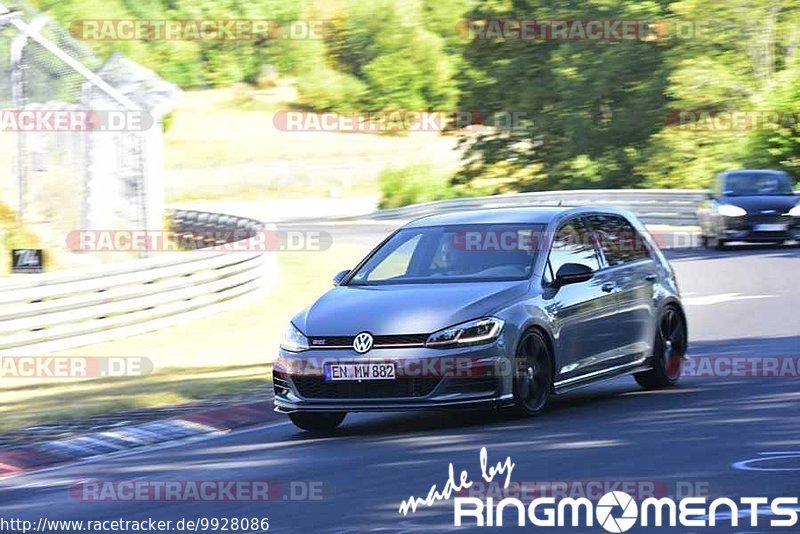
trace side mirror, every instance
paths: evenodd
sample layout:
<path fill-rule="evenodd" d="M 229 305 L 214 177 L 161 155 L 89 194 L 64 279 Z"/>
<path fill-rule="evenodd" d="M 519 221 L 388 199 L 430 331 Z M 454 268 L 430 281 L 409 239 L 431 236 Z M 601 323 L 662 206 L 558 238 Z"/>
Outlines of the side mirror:
<path fill-rule="evenodd" d="M 556 287 L 587 281 L 591 279 L 594 273 L 590 267 L 581 264 L 573 263 L 566 263 L 560 267 L 556 275 L 554 283 Z"/>
<path fill-rule="evenodd" d="M 339 286 L 342 281 L 350 272 L 349 268 L 348 270 L 345 270 L 341 271 L 334 276 L 332 280 L 334 286 Z"/>

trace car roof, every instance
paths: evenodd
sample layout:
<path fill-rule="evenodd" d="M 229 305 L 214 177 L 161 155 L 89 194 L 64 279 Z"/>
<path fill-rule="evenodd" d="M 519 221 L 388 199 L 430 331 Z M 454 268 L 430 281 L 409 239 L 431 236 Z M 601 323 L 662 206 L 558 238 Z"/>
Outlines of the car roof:
<path fill-rule="evenodd" d="M 769 169 L 739 169 L 735 170 L 726 171 L 719 174 L 722 177 L 735 174 L 754 173 L 763 174 L 767 174 L 788 175 L 785 171 L 781 170 Z"/>
<path fill-rule="evenodd" d="M 555 207 L 526 207 L 490 208 L 449 212 L 425 216 L 410 222 L 404 227 L 409 228 L 454 225 L 483 224 L 548 224 L 557 219 L 561 219 L 570 215 L 579 215 L 583 213 L 611 213 L 628 217 L 630 213 L 618 209 L 605 206 L 572 207 L 564 206 L 557 206 Z"/>

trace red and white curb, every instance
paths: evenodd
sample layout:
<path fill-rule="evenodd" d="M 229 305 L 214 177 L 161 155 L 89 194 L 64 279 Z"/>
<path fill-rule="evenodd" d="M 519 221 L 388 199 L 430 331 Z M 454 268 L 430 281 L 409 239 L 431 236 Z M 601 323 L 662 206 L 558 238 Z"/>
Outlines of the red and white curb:
<path fill-rule="evenodd" d="M 0 479 L 26 472 L 48 468 L 56 465 L 76 462 L 92 458 L 204 435 L 224 432 L 280 420 L 281 416 L 273 411 L 271 400 L 203 410 L 175 418 L 118 428 L 90 434 L 0 450 Z"/>

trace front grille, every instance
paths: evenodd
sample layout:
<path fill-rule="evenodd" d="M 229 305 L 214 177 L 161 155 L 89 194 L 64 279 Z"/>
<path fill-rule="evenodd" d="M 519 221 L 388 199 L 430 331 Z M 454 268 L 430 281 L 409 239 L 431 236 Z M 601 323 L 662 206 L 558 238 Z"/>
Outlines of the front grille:
<path fill-rule="evenodd" d="M 300 395 L 305 398 L 322 399 L 360 399 L 383 398 L 425 397 L 433 391 L 440 381 L 441 377 L 409 378 L 402 378 L 394 380 L 375 380 L 359 382 L 355 381 L 326 382 L 320 377 L 297 376 L 292 379 Z"/>
<path fill-rule="evenodd" d="M 352 346 L 354 336 L 330 336 L 326 337 L 314 337 L 310 338 L 310 346 L 315 347 L 347 346 Z"/>
<path fill-rule="evenodd" d="M 430 334 L 402 334 L 400 335 L 378 335 L 374 336 L 374 346 L 393 345 L 407 345 L 422 346 L 428 338 Z M 354 336 L 328 336 L 324 337 L 320 336 L 310 338 L 310 346 L 314 347 L 341 348 L 347 348 L 352 347 Z"/>
<path fill-rule="evenodd" d="M 424 344 L 430 334 L 410 334 L 408 335 L 391 335 L 375 336 L 374 345 L 380 345 L 405 344 Z"/>
<path fill-rule="evenodd" d="M 747 215 L 746 219 L 747 222 L 753 224 L 788 224 L 792 222 L 792 219 L 789 217 L 783 217 L 779 214 L 766 214 L 755 213 Z"/>

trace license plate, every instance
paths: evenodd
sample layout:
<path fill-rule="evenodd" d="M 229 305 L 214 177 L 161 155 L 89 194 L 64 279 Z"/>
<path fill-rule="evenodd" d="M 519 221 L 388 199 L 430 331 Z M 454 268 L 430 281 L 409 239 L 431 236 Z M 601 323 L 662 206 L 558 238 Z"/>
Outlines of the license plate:
<path fill-rule="evenodd" d="M 325 366 L 325 381 L 349 381 L 372 380 L 393 380 L 396 378 L 395 373 L 395 367 L 394 363 L 352 363 L 348 364 L 329 364 Z"/>
<path fill-rule="evenodd" d="M 754 231 L 774 232 L 785 231 L 787 227 L 785 224 L 759 224 L 754 226 Z"/>

